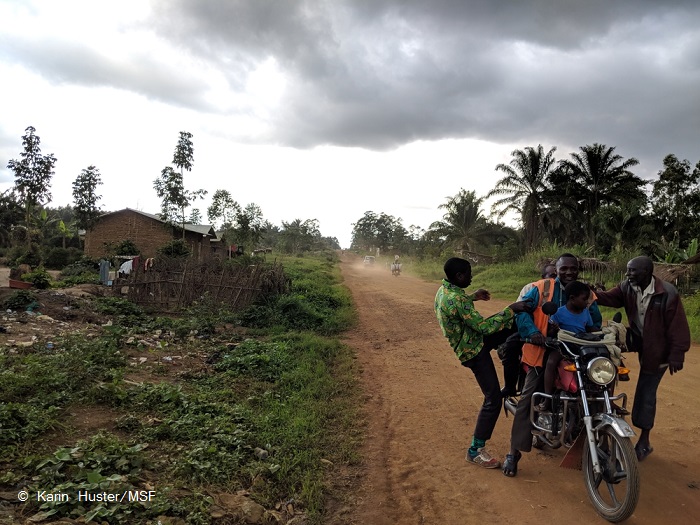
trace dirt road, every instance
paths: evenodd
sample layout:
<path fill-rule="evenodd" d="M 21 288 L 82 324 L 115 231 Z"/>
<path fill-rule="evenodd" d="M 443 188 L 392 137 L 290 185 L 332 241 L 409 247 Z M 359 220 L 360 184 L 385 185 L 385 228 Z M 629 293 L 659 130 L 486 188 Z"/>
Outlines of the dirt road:
<path fill-rule="evenodd" d="M 432 310 L 433 299 L 439 283 L 422 281 L 405 274 L 395 278 L 383 267 L 366 268 L 355 258 L 346 254 L 341 264 L 345 284 L 350 288 L 359 311 L 359 326 L 347 335 L 346 342 L 356 349 L 363 371 L 368 429 L 361 483 L 342 522 L 359 525 L 445 525 L 491 523 L 530 525 L 545 523 L 587 524 L 607 523 L 596 514 L 588 500 L 580 471 L 559 468 L 564 450 L 534 451 L 523 456 L 517 478 L 507 478 L 498 470 L 485 470 L 465 462 L 464 455 L 469 445 L 477 412 L 483 397 L 470 371 L 461 366 L 439 329 Z M 700 421 L 695 403 L 700 392 L 700 349 L 697 345 L 690 349 L 683 372 L 664 378 L 660 386 L 658 412 L 651 442 L 656 451 L 640 464 L 642 492 L 635 514 L 625 523 L 651 525 L 674 522 L 680 524 L 696 523 L 700 514 Z M 501 460 L 508 449 L 512 418 L 501 416 L 488 449 Z M 632 381 L 623 384 L 631 397 L 639 370 L 634 354 L 626 361 L 632 370 Z M 483 314 L 493 314 L 507 304 L 494 300 L 477 304 Z"/>

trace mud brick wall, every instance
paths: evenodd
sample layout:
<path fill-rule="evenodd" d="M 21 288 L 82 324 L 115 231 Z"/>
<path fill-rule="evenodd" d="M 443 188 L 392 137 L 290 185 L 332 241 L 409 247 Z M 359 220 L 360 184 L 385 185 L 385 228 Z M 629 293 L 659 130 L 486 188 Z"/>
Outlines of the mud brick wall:
<path fill-rule="evenodd" d="M 108 250 L 106 243 L 116 244 L 125 240 L 131 240 L 141 251 L 141 255 L 146 258 L 155 257 L 158 249 L 174 239 L 181 238 L 174 235 L 173 228 L 167 227 L 161 222 L 130 210 L 124 210 L 103 216 L 91 231 L 86 232 L 84 252 L 88 256 L 94 259 L 107 256 Z M 195 258 L 207 257 L 210 253 L 209 240 L 194 232 L 186 232 L 186 240 Z M 181 232 L 174 232 L 181 236 Z"/>

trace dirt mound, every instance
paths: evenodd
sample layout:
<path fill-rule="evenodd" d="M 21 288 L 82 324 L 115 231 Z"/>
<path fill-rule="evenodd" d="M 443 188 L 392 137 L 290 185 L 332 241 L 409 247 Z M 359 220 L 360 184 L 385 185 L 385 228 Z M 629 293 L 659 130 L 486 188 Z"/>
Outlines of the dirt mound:
<path fill-rule="evenodd" d="M 12 299 L 19 290 L 4 287 L 0 288 L 0 305 L 2 305 L 2 314 L 0 318 L 0 326 L 4 332 L 0 333 L 0 343 L 10 346 L 28 344 L 37 340 L 49 341 L 59 335 L 74 332 L 90 330 L 90 326 L 97 327 L 107 322 L 107 317 L 94 311 L 90 304 L 92 298 L 102 295 L 101 287 L 93 285 L 80 285 L 72 288 L 47 290 L 30 289 L 31 294 L 36 298 L 34 302 L 21 308 L 12 305 Z"/>

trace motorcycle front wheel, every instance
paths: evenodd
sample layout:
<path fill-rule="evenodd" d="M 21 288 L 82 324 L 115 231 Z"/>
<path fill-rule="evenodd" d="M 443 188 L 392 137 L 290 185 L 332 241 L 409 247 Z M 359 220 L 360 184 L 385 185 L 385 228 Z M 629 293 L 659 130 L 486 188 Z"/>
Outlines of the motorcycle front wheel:
<path fill-rule="evenodd" d="M 620 436 L 610 427 L 606 426 L 598 430 L 596 445 L 597 454 L 603 471 L 599 474 L 594 473 L 589 442 L 585 440 L 583 455 L 583 469 L 584 479 L 589 497 L 597 513 L 608 521 L 615 523 L 623 521 L 629 517 L 634 512 L 639 498 L 640 486 L 640 479 L 637 458 L 632 444 L 629 438 Z"/>

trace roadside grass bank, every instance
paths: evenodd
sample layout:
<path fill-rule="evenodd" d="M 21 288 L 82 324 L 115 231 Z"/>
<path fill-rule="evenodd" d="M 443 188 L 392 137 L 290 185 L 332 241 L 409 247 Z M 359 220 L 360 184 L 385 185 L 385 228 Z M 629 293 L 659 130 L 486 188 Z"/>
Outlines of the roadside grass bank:
<path fill-rule="evenodd" d="M 336 497 L 335 475 L 342 466 L 357 462 L 360 438 L 356 423 L 358 402 L 355 363 L 351 350 L 343 346 L 336 337 L 355 322 L 350 293 L 342 286 L 334 253 L 321 256 L 282 260 L 289 282 L 289 293 L 266 300 L 236 315 L 206 297 L 178 316 L 150 316 L 134 304 L 115 298 L 96 298 L 90 306 L 110 321 L 91 337 L 78 333 L 55 337 L 52 349 L 39 345 L 0 349 L 0 494 L 26 490 L 30 497 L 26 503 L 0 501 L 4 513 L 9 505 L 18 520 L 80 519 L 85 522 L 151 524 L 167 519 L 169 523 L 234 523 L 254 505 L 270 523 L 284 523 L 296 516 L 312 524 L 322 524 L 326 501 Z M 126 500 L 112 501 L 79 500 L 79 492 L 129 495 Z M 68 496 L 46 500 L 46 494 Z"/>
<path fill-rule="evenodd" d="M 494 298 L 510 301 L 514 301 L 524 285 L 540 278 L 539 262 L 545 258 L 553 256 L 541 251 L 525 256 L 520 260 L 507 263 L 499 263 L 487 265 L 472 265 L 473 279 L 470 290 L 481 288 L 488 289 Z M 438 282 L 444 278 L 443 266 L 445 260 L 431 259 L 425 259 L 421 261 L 408 261 L 404 268 L 409 272 L 424 279 Z M 692 342 L 700 343 L 700 291 L 692 295 L 684 296 L 682 300 L 690 326 Z M 580 272 L 580 279 L 590 282 L 601 282 L 610 287 L 624 279 L 624 273 L 619 270 L 595 273 L 584 271 Z M 618 310 L 613 308 L 601 307 L 604 319 L 610 319 Z M 625 262 L 633 255 L 625 255 L 620 258 Z M 627 322 L 624 310 L 620 310 L 623 315 L 623 321 Z M 567 250 L 558 249 L 555 253 L 567 252 Z M 575 249 L 571 253 L 578 253 Z"/>

